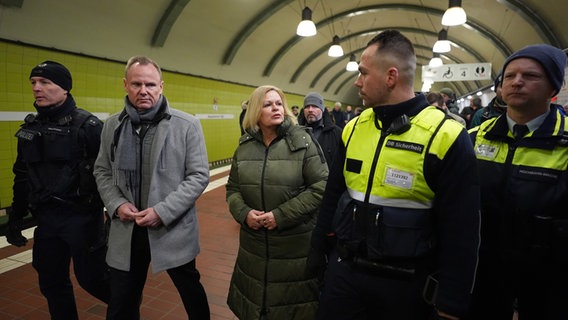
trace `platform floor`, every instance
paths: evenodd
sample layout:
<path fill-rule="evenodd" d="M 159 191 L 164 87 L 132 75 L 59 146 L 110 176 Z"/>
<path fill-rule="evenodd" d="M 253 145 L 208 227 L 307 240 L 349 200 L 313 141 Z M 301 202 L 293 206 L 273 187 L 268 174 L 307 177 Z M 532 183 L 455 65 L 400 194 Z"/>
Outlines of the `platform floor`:
<path fill-rule="evenodd" d="M 200 230 L 201 252 L 197 259 L 197 266 L 202 276 L 202 282 L 205 288 L 210 306 L 212 320 L 233 320 L 237 319 L 227 306 L 226 299 L 230 280 L 238 248 L 238 237 L 239 227 L 230 214 L 225 199 L 225 188 L 229 166 L 211 171 L 211 181 L 208 187 L 197 203 L 197 207 Z M 3 236 L 0 237 L 0 320 L 50 320 L 46 300 L 39 291 L 37 274 L 31 265 L 31 254 L 33 229 L 27 229 L 24 233 L 30 240 L 24 248 L 17 248 L 8 244 Z M 167 273 L 152 274 L 150 270 L 144 292 L 144 298 L 141 310 L 141 320 L 177 320 L 188 319 L 181 300 Z M 105 319 L 106 305 L 92 297 L 79 286 L 72 275 L 80 320 L 96 320 Z M 514 315 L 513 320 L 518 319 Z"/>
<path fill-rule="evenodd" d="M 206 191 L 197 202 L 197 207 L 200 230 L 201 252 L 196 261 L 209 302 L 212 320 L 237 319 L 226 304 L 228 288 L 238 248 L 238 235 L 239 227 L 230 214 L 225 199 L 225 186 L 228 173 L 227 167 L 211 171 L 211 182 Z M 17 248 L 6 243 L 5 237 L 0 237 L 0 320 L 50 320 L 46 299 L 39 292 L 37 274 L 31 265 L 32 229 L 28 229 L 24 233 L 30 240 L 24 248 Z M 142 320 L 175 320 L 188 319 L 181 300 L 167 273 L 152 274 L 150 270 L 144 293 L 144 297 L 141 309 Z M 92 320 L 105 319 L 106 305 L 92 297 L 77 285 L 76 279 L 72 276 L 79 313 L 80 320 Z"/>

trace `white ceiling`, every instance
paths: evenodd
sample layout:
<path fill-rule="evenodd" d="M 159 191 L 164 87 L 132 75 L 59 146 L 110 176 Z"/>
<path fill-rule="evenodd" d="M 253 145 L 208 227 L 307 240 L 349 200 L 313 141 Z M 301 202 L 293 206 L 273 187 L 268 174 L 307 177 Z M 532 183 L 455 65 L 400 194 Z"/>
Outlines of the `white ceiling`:
<path fill-rule="evenodd" d="M 398 0 L 388 1 L 354 0 L 152 0 L 0 0 L 0 38 L 104 58 L 123 61 L 136 54 L 148 55 L 159 63 L 163 69 L 254 86 L 272 83 L 287 92 L 304 94 L 310 91 L 318 91 L 327 99 L 358 104 L 357 92 L 352 84 L 358 73 L 344 71 L 351 52 L 358 58 L 364 45 L 379 31 L 389 28 L 399 29 L 414 42 L 419 65 L 427 64 L 432 55 L 431 49 L 441 28 L 441 15 L 448 6 L 448 0 Z M 448 39 L 453 42 L 452 51 L 441 56 L 446 64 L 461 63 L 492 62 L 493 66 L 492 75 L 497 74 L 504 59 L 511 53 L 529 44 L 548 43 L 561 48 L 568 48 L 568 33 L 566 29 L 568 0 L 462 0 L 462 5 L 469 17 L 465 25 L 448 28 Z M 302 38 L 295 35 L 296 26 L 301 19 L 301 11 L 307 4 L 313 11 L 313 19 L 319 29 L 315 37 Z M 492 81 L 435 83 L 432 90 L 448 86 L 459 94 L 465 94 L 483 86 L 489 86 Z M 342 39 L 342 46 L 347 55 L 340 58 L 327 57 L 327 50 L 335 33 Z M 421 85 L 418 72 L 415 89 L 419 92 Z"/>

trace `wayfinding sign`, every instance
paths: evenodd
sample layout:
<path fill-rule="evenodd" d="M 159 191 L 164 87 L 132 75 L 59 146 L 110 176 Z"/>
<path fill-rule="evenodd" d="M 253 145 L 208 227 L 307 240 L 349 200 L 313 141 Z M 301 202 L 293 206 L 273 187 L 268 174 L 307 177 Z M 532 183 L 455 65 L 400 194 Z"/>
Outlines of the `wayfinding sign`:
<path fill-rule="evenodd" d="M 491 63 L 473 63 L 471 64 L 447 64 L 437 67 L 430 67 L 426 65 L 422 66 L 422 81 L 429 80 L 435 82 L 455 81 L 484 80 L 491 80 Z"/>

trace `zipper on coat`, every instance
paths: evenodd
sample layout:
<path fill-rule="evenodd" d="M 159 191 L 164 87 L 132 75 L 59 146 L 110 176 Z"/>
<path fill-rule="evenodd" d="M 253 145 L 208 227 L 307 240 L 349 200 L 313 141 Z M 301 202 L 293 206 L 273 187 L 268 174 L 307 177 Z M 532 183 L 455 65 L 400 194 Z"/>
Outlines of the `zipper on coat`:
<path fill-rule="evenodd" d="M 268 234 L 267 228 L 264 228 L 265 252 L 266 264 L 265 262 L 264 268 L 263 295 L 260 313 L 260 319 L 264 319 L 267 312 L 267 295 L 268 273 L 269 247 Z M 265 148 L 265 153 L 264 157 L 260 182 L 261 184 L 260 190 L 261 194 L 261 201 L 263 208 L 262 207 L 263 212 L 266 212 L 265 198 L 264 189 L 264 179 L 266 166 L 270 145 Z"/>
<path fill-rule="evenodd" d="M 378 161 L 381 151 L 383 145 L 386 138 L 386 137 L 390 134 L 383 131 L 381 131 L 381 135 L 375 152 L 368 180 L 367 189 L 365 193 L 365 197 L 364 202 L 369 204 L 369 200 L 371 193 L 373 185 L 374 176 L 375 174 Z"/>

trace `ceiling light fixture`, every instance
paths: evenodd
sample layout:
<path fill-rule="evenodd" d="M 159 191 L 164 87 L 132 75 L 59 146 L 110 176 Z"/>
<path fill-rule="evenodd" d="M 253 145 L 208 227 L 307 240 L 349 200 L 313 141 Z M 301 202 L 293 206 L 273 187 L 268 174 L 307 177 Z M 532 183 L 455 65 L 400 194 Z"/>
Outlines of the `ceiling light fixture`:
<path fill-rule="evenodd" d="M 335 35 L 332 40 L 332 44 L 329 49 L 328 51 L 328 55 L 331 57 L 339 57 L 343 56 L 344 53 L 342 48 L 340 45 L 340 38 L 336 35 Z"/>
<path fill-rule="evenodd" d="M 439 67 L 443 65 L 443 62 L 441 58 L 439 53 L 434 52 L 433 54 L 433 58 L 430 61 L 428 66 L 433 68 L 435 67 Z"/>
<path fill-rule="evenodd" d="M 317 34 L 316 26 L 312 20 L 312 12 L 310 8 L 306 6 L 303 10 L 302 13 L 302 21 L 298 24 L 296 32 L 297 35 L 304 37 L 308 37 L 313 36 Z"/>
<path fill-rule="evenodd" d="M 451 51 L 450 41 L 448 40 L 447 39 L 448 34 L 447 30 L 443 29 L 439 32 L 437 42 L 435 43 L 433 47 L 433 51 L 439 53 L 443 53 Z"/>
<path fill-rule="evenodd" d="M 356 60 L 355 54 L 351 54 L 350 57 L 349 61 L 346 66 L 346 70 L 349 71 L 358 71 L 358 64 Z"/>
<path fill-rule="evenodd" d="M 464 10 L 461 6 L 462 0 L 449 0 L 449 5 L 442 18 L 441 24 L 445 26 L 455 26 L 463 24 L 467 21 L 467 16 Z"/>

